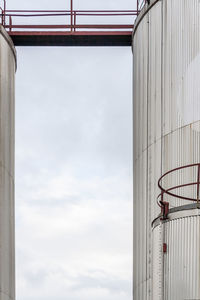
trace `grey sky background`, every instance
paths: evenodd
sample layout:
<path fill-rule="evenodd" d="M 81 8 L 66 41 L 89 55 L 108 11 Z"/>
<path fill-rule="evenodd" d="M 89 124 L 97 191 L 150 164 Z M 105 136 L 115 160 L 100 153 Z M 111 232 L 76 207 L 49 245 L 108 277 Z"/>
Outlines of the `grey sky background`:
<path fill-rule="evenodd" d="M 18 67 L 16 77 L 16 216 L 17 300 L 130 300 L 132 291 L 132 119 L 132 53 L 130 48 L 21 48 L 17 47 Z M 97 1 L 78 1 L 74 3 L 75 9 L 135 9 L 133 0 Z M 67 1 L 20 1 L 8 0 L 8 9 L 66 9 Z"/>

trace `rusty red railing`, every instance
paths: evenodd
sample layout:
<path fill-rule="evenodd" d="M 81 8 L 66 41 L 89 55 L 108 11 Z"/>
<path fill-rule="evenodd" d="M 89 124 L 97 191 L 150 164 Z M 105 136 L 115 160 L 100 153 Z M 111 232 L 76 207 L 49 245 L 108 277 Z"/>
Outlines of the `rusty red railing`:
<path fill-rule="evenodd" d="M 133 24 L 77 24 L 77 18 L 80 16 L 94 17 L 92 16 L 100 17 L 127 16 L 135 16 L 137 11 L 71 11 L 34 11 L 29 10 L 19 11 L 7 10 L 3 15 L 2 22 L 3 20 L 3 26 L 10 31 L 17 29 L 44 29 L 69 29 L 73 32 L 82 29 L 102 29 L 107 30 L 116 29 L 120 30 L 129 29 L 133 29 Z M 71 21 L 70 24 L 14 24 L 13 21 L 14 18 L 20 17 L 24 18 L 25 17 L 66 17 L 69 16 Z M 9 23 L 6 22 L 8 16 L 9 18 Z"/>
<path fill-rule="evenodd" d="M 137 0 L 137 6 L 135 10 L 74 10 L 73 0 L 70 0 L 70 10 L 8 10 L 6 7 L 6 0 L 2 0 L 3 5 L 0 8 L 0 12 L 1 24 L 8 30 L 11 35 L 14 30 L 23 31 L 23 32 L 32 30 L 39 31 L 53 30 L 54 31 L 59 30 L 63 31 L 68 30 L 73 34 L 77 31 L 82 31 L 83 29 L 97 31 L 101 30 L 105 32 L 108 31 L 124 31 L 133 28 L 134 18 L 132 18 L 137 16 L 142 8 L 149 0 Z M 31 18 L 42 18 L 43 22 L 47 16 L 55 19 L 56 24 L 36 24 L 28 22 L 24 22 L 24 19 Z M 118 17 L 127 17 L 131 17 L 131 24 L 117 24 Z M 82 24 L 79 21 L 81 17 L 87 17 L 87 23 L 91 18 L 97 20 L 95 24 Z M 99 16 L 104 18 L 103 23 L 105 20 L 109 16 L 109 20 L 115 18 L 114 24 L 99 24 Z M 65 17 L 65 21 L 64 24 L 60 24 L 61 17 Z M 18 24 L 18 19 L 23 20 L 22 24 Z"/>
<path fill-rule="evenodd" d="M 129 11 L 85 11 L 81 10 L 67 11 L 60 10 L 56 11 L 50 11 L 28 10 L 19 11 L 17 10 L 9 10 L 3 11 L 2 9 L 2 14 L 1 21 L 2 25 L 10 32 L 17 29 L 23 30 L 22 29 L 28 30 L 32 29 L 36 30 L 53 29 L 70 30 L 71 32 L 75 32 L 82 29 L 90 29 L 94 30 L 98 29 L 109 30 L 119 30 L 132 29 L 134 24 L 81 24 L 77 22 L 78 17 L 87 17 L 87 21 L 91 17 L 108 17 L 110 18 L 116 16 L 124 17 L 131 16 L 133 17 L 137 15 L 137 10 Z M 13 20 L 20 17 L 20 18 L 33 17 L 43 18 L 48 17 L 56 18 L 57 23 L 58 21 L 58 17 L 69 17 L 71 23 L 65 24 L 14 24 Z"/>
<path fill-rule="evenodd" d="M 167 216 L 169 208 L 170 203 L 166 201 L 165 197 L 167 195 L 173 198 L 179 199 L 187 201 L 191 201 L 195 203 L 200 203 L 200 163 L 195 163 L 197 164 L 192 164 L 184 166 L 179 167 L 169 171 L 162 175 L 158 182 L 158 186 L 161 191 L 157 198 L 157 202 L 160 207 L 161 207 L 161 211 L 165 217 Z M 162 183 L 166 178 L 167 176 L 171 174 L 175 175 L 175 172 L 178 172 L 184 170 L 188 170 L 192 168 L 193 174 L 194 176 L 195 172 L 196 172 L 196 178 L 197 178 L 195 182 L 189 182 L 177 185 L 170 187 L 163 187 Z M 196 193 L 196 198 L 189 197 L 185 195 L 181 195 L 171 191 L 178 190 L 188 187 L 195 187 L 196 185 L 196 192 L 192 191 Z M 194 173 L 194 171 L 195 167 L 197 169 Z"/>

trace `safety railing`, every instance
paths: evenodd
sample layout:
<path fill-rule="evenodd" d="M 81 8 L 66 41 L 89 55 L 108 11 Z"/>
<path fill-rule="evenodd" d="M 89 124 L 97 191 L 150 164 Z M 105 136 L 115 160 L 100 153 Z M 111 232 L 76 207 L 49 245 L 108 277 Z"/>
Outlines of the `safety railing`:
<path fill-rule="evenodd" d="M 191 201 L 194 203 L 200 203 L 200 163 L 195 163 L 197 164 L 192 164 L 176 168 L 167 172 L 160 178 L 158 182 L 158 186 L 161 191 L 157 198 L 157 204 L 161 207 L 161 211 L 163 215 L 164 218 L 166 218 L 170 207 L 170 199 L 179 199 L 185 201 Z M 177 172 L 186 171 L 185 176 L 188 181 L 188 177 L 196 178 L 196 180 L 191 182 L 188 182 L 176 185 L 169 187 L 164 187 L 162 182 L 167 180 L 168 175 L 172 175 L 172 181 L 174 175 L 174 178 L 178 175 Z M 192 197 L 184 194 L 187 191 L 184 189 L 189 187 L 193 187 L 192 193 L 193 195 Z M 188 175 L 190 171 L 191 176 L 188 176 Z M 179 176 L 179 182 L 181 177 L 182 176 Z M 179 191 L 179 193 L 175 192 L 173 191 Z"/>
<path fill-rule="evenodd" d="M 48 29 L 57 30 L 69 30 L 73 32 L 84 29 L 103 30 L 119 30 L 132 29 L 134 24 L 82 24 L 78 23 L 78 17 L 87 17 L 87 23 L 90 17 L 104 17 L 109 17 L 109 18 L 118 16 L 119 17 L 137 16 L 137 10 L 127 11 L 119 11 L 115 10 L 111 11 L 112 10 L 106 11 L 105 10 L 99 11 L 86 11 L 82 10 L 72 11 L 65 11 L 61 10 L 55 11 L 51 11 L 25 10 L 21 11 L 17 10 L 7 10 L 4 12 L 2 12 L 2 24 L 7 30 L 12 31 L 17 29 L 24 30 L 28 30 L 32 29 L 37 30 L 44 30 Z M 58 17 L 69 17 L 69 24 L 14 24 L 13 20 L 16 20 L 16 18 L 29 18 L 43 18 L 47 17 L 56 18 L 56 22 L 58 22 Z"/>
<path fill-rule="evenodd" d="M 73 0 L 70 0 L 70 10 L 8 10 L 6 7 L 6 0 L 1 0 L 2 5 L 0 8 L 0 22 L 10 33 L 17 30 L 20 31 L 34 30 L 36 31 L 55 30 L 59 30 L 63 31 L 67 30 L 73 33 L 77 31 L 88 30 L 100 31 L 98 30 L 106 31 L 110 30 L 113 31 L 122 31 L 127 30 L 133 28 L 134 18 L 131 18 L 137 16 L 142 8 L 149 0 L 137 0 L 137 5 L 136 9 L 132 10 L 74 10 Z M 80 23 L 81 17 L 87 17 L 87 24 Z M 38 18 L 36 22 L 34 21 L 29 22 L 23 20 L 29 18 Z M 118 20 L 123 16 L 123 20 L 122 24 L 118 24 Z M 49 24 L 49 17 L 54 20 L 54 24 Z M 131 20 L 130 24 L 126 23 L 127 17 Z M 47 19 L 48 16 L 48 23 L 44 24 L 45 18 Z M 100 16 L 102 18 L 103 22 L 99 23 Z M 110 24 L 111 19 L 112 21 L 114 16 L 115 18 L 114 22 Z M 38 24 L 39 20 L 41 20 L 42 16 L 42 24 Z M 105 23 L 108 18 L 109 16 L 109 24 Z M 64 24 L 60 24 L 64 17 Z M 95 23 L 91 23 L 91 22 L 95 19 Z M 21 24 L 19 24 L 19 19 L 21 20 Z"/>

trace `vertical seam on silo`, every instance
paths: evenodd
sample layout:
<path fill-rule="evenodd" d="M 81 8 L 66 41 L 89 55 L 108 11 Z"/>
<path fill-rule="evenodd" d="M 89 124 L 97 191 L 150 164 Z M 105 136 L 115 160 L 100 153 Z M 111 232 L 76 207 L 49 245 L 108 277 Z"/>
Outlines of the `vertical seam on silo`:
<path fill-rule="evenodd" d="M 147 279 L 146 284 L 146 299 L 148 299 L 149 290 L 148 289 L 148 280 L 150 279 L 151 275 L 150 260 L 151 239 L 151 235 L 150 233 L 151 227 L 150 229 L 147 223 L 146 225 L 146 279 Z M 149 68 L 149 57 L 150 57 L 149 53 L 150 49 L 149 44 L 150 39 L 149 38 L 150 31 L 149 29 L 150 25 L 150 21 L 149 12 L 147 15 L 148 39 L 148 43 L 147 41 L 148 48 L 147 67 L 147 115 L 147 146 L 148 148 L 148 136 L 149 132 L 148 128 L 149 124 L 149 116 L 148 118 L 149 110 L 149 73 L 150 75 Z M 149 159 L 148 161 L 149 150 L 147 149 L 147 155 L 146 153 L 147 160 L 146 179 L 146 222 L 149 222 L 150 221 L 151 211 L 151 201 L 149 201 L 148 194 L 149 182 L 149 178 L 148 174 L 149 170 Z M 149 278 L 147 278 L 147 276 L 149 272 Z M 150 272 L 147 271 L 149 271 L 150 269 Z"/>
<path fill-rule="evenodd" d="M 134 250 L 134 239 L 135 235 L 134 222 L 134 168 L 135 164 L 134 147 L 134 137 L 133 139 L 134 131 L 134 102 L 133 104 L 134 98 L 133 100 L 134 94 L 134 59 L 133 46 L 134 42 L 132 38 L 132 73 L 133 71 L 132 76 L 133 76 L 132 81 L 133 82 L 132 89 L 132 177 L 132 189 L 133 195 L 132 202 L 133 200 L 132 209 L 133 224 L 132 227 L 132 252 L 133 256 L 132 261 L 132 296 L 134 299 Z"/>
<path fill-rule="evenodd" d="M 163 0 L 161 3 L 161 39 L 161 174 L 162 176 L 162 172 L 163 156 L 163 120 L 163 56 L 164 58 L 163 51 L 163 15 Z M 162 278 L 162 290 L 161 292 L 163 300 L 164 298 L 164 256 L 163 254 L 163 258 L 162 273 L 163 271 Z M 162 227 L 163 229 L 163 243 L 164 241 L 164 223 Z"/>
<path fill-rule="evenodd" d="M 199 282 L 200 278 L 200 251 L 198 251 L 198 255 L 199 253 L 197 261 L 198 265 L 198 270 L 199 268 L 198 273 L 197 282 Z M 199 231 L 200 227 L 199 229 L 200 225 L 199 218 L 198 216 L 198 250 L 200 247 L 200 238 Z M 197 284 L 198 290 L 198 298 L 200 295 L 200 285 Z"/>
<path fill-rule="evenodd" d="M 163 2 L 162 0 L 161 9 L 161 27 L 162 25 L 161 32 L 161 176 L 162 174 L 163 153 L 162 154 L 163 150 Z"/>

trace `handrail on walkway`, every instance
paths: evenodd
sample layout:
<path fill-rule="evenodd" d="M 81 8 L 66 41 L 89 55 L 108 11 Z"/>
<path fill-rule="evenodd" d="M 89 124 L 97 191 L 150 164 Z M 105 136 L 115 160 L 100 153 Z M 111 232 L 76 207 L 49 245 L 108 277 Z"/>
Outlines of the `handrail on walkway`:
<path fill-rule="evenodd" d="M 137 0 L 137 7 L 133 10 L 74 10 L 74 5 L 73 0 L 69 0 L 70 2 L 70 10 L 8 10 L 6 7 L 6 0 L 1 0 L 2 5 L 0 7 L 0 22 L 10 33 L 18 29 L 22 31 L 33 29 L 40 30 L 53 29 L 70 30 L 72 33 L 82 29 L 92 29 L 94 30 L 103 29 L 104 31 L 109 30 L 118 30 L 122 31 L 126 29 L 132 29 L 133 25 L 134 19 L 132 19 L 131 24 L 117 24 L 118 18 L 115 18 L 114 24 L 99 24 L 99 22 L 96 24 L 87 24 L 90 18 L 109 17 L 113 19 L 113 17 L 124 17 L 137 16 L 143 7 L 150 0 Z M 22 19 L 30 17 L 37 17 L 35 18 L 43 17 L 43 21 L 47 17 L 54 17 L 59 24 L 35 24 L 25 23 L 19 24 L 15 21 L 20 18 Z M 88 18 L 86 24 L 80 24 L 77 19 L 84 16 Z M 60 25 L 60 21 L 57 17 L 66 17 L 66 23 Z M 69 17 L 68 23 L 67 21 L 67 17 Z"/>

